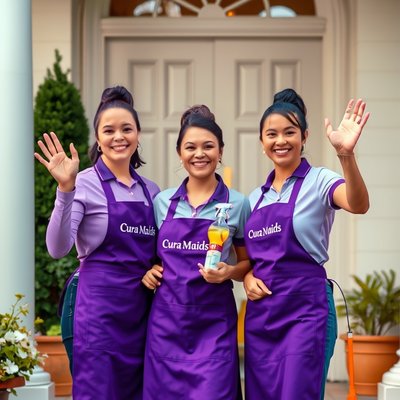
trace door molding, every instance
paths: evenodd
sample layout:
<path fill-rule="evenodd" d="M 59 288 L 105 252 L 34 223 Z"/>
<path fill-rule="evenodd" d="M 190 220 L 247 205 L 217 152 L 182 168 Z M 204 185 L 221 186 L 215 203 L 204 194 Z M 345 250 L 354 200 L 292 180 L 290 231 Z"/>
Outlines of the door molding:
<path fill-rule="evenodd" d="M 248 17 L 216 19 L 177 18 L 108 18 L 109 0 L 72 0 L 73 26 L 79 28 L 73 38 L 72 71 L 79 71 L 78 77 L 74 72 L 74 79 L 80 88 L 88 119 L 92 121 L 104 84 L 104 44 L 107 39 L 114 37 L 155 37 L 172 38 L 239 37 L 243 38 L 294 37 L 322 38 L 322 80 L 323 114 L 330 117 L 333 124 L 338 124 L 343 113 L 343 108 L 355 88 L 355 53 L 350 50 L 355 48 L 356 17 L 356 5 L 346 0 L 315 0 L 317 17 L 298 17 L 290 19 L 283 19 Z M 331 235 L 330 252 L 330 261 L 326 264 L 330 275 L 342 283 L 345 289 L 350 285 L 348 277 L 355 272 L 354 246 L 355 242 L 355 218 L 347 213 L 339 213 Z M 329 374 L 331 379 L 346 379 L 343 369 L 344 361 L 339 342 Z M 327 139 L 323 147 L 323 164 L 329 168 L 340 171 L 338 159 Z"/>

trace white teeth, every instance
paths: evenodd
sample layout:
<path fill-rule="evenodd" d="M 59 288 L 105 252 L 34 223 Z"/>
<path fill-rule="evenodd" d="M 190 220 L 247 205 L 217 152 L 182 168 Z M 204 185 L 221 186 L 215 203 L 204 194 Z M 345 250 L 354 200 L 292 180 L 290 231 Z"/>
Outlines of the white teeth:
<path fill-rule="evenodd" d="M 288 152 L 290 150 L 286 149 L 276 149 L 275 152 L 279 154 L 283 154 Z"/>

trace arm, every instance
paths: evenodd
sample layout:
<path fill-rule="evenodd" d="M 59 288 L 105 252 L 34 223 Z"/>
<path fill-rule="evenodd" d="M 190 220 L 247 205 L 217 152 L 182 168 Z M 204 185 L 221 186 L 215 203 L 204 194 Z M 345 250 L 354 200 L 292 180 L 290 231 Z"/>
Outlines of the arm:
<path fill-rule="evenodd" d="M 337 130 L 334 130 L 329 120 L 325 119 L 326 134 L 332 145 L 336 151 L 342 166 L 343 172 L 346 183 L 338 186 L 334 192 L 333 197 L 334 203 L 345 210 L 357 214 L 362 214 L 367 212 L 369 208 L 369 197 L 367 189 L 358 167 L 354 154 L 354 148 L 369 117 L 370 113 L 364 113 L 366 104 L 360 99 L 354 104 L 354 100 L 350 100 L 342 120 Z"/>
<path fill-rule="evenodd" d="M 74 213 L 73 225 L 71 222 L 72 206 L 75 194 L 74 188 L 79 167 L 79 159 L 78 154 L 73 144 L 70 144 L 71 158 L 68 158 L 56 134 L 52 131 L 50 135 L 46 133 L 43 135 L 44 141 L 39 140 L 38 145 L 42 152 L 42 156 L 38 153 L 34 153 L 35 158 L 43 165 L 44 165 L 57 182 L 58 184 L 57 196 L 54 209 L 52 213 L 46 234 L 46 242 L 50 255 L 55 258 L 60 258 L 66 255 L 72 248 L 76 234 L 77 229 L 84 213 Z"/>

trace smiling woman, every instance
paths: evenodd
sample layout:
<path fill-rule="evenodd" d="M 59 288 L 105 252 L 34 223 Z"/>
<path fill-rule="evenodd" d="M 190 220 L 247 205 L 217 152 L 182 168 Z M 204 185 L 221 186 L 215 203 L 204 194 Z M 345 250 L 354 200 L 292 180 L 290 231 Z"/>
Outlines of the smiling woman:
<path fill-rule="evenodd" d="M 159 231 L 157 242 L 157 252 L 162 265 L 156 265 L 146 273 L 143 282 L 149 289 L 155 289 L 155 297 L 150 315 L 145 358 L 144 387 L 144 398 L 151 400 L 159 399 L 162 392 L 164 400 L 174 400 L 182 397 L 183 392 L 187 398 L 222 400 L 240 400 L 241 396 L 237 340 L 237 311 L 232 289 L 232 279 L 240 281 L 250 267 L 243 244 L 243 228 L 249 212 L 249 205 L 245 196 L 227 187 L 215 170 L 221 159 L 224 146 L 222 132 L 208 106 L 192 106 L 183 114 L 176 147 L 177 152 L 188 175 L 179 188 L 168 189 L 158 194 L 154 202 L 156 221 Z M 228 221 L 228 236 L 222 247 L 221 258 L 216 270 L 203 268 L 208 248 L 208 229 L 215 219 L 217 204 L 229 202 L 232 207 Z"/>
<path fill-rule="evenodd" d="M 90 152 L 93 166 L 78 173 L 79 157 L 74 145 L 70 145 L 71 158 L 67 156 L 55 132 L 45 135 L 38 143 L 43 155 L 35 153 L 35 157 L 43 164 L 58 183 L 57 197 L 47 230 L 46 243 L 51 257 L 60 258 L 67 254 L 75 243 L 78 253 L 79 267 L 67 283 L 61 318 L 63 340 L 69 354 L 73 381 L 73 398 L 102 398 L 141 399 L 144 350 L 148 316 L 152 295 L 141 283 L 141 278 L 154 262 L 156 229 L 154 218 L 152 198 L 160 191 L 156 184 L 140 176 L 135 170 L 144 163 L 138 152 L 140 125 L 132 96 L 124 87 L 116 86 L 104 91 L 94 119 L 96 140 Z"/>

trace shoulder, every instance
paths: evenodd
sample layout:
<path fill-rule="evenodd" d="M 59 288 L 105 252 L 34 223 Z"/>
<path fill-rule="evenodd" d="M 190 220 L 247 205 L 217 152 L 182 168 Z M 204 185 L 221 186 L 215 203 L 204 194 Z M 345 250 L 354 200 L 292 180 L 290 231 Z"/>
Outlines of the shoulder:
<path fill-rule="evenodd" d="M 148 190 L 149 190 L 150 194 L 152 197 L 153 199 L 160 191 L 160 189 L 158 185 L 153 181 L 147 178 L 140 175 Z"/>
<path fill-rule="evenodd" d="M 100 185 L 100 181 L 98 176 L 93 166 L 88 168 L 87 168 L 79 172 L 76 179 L 77 187 L 90 187 Z"/>
<path fill-rule="evenodd" d="M 325 187 L 329 187 L 337 181 L 343 179 L 341 175 L 336 172 L 329 169 L 325 167 L 311 167 L 310 172 L 306 175 L 305 182 L 306 186 L 314 187 L 314 189 Z"/>
<path fill-rule="evenodd" d="M 229 202 L 233 204 L 239 205 L 242 208 L 249 208 L 249 201 L 247 197 L 244 194 L 233 189 L 229 189 Z"/>
<path fill-rule="evenodd" d="M 262 193 L 261 187 L 262 186 L 258 187 L 251 192 L 248 197 L 251 209 L 253 209 L 254 208 Z"/>
<path fill-rule="evenodd" d="M 154 199 L 154 204 L 157 205 L 165 205 L 170 203 L 170 199 L 173 195 L 176 192 L 177 188 L 169 188 L 159 192 Z"/>

